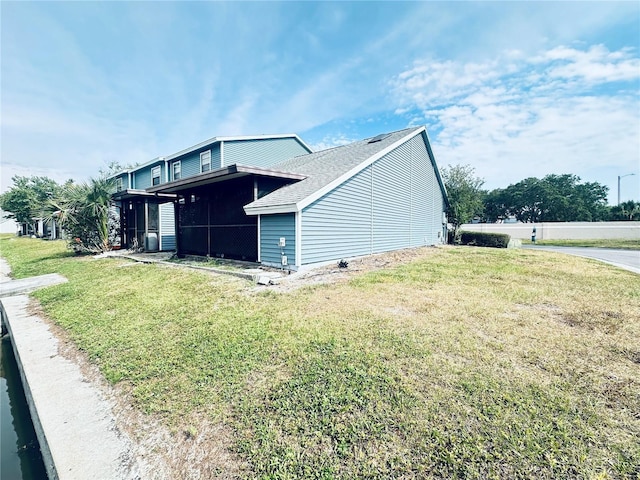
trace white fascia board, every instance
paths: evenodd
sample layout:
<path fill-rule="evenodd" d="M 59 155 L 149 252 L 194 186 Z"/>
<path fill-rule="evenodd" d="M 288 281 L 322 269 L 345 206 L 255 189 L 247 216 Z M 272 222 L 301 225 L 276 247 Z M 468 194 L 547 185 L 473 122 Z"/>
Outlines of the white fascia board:
<path fill-rule="evenodd" d="M 426 145 L 427 151 L 431 161 L 436 177 L 441 189 L 446 205 L 449 206 L 448 194 L 446 188 L 444 181 L 441 176 L 435 157 L 431 148 L 431 144 L 428 133 L 425 127 L 424 131 L 424 135 L 426 140 Z"/>
<path fill-rule="evenodd" d="M 128 171 L 133 173 L 156 164 L 158 164 L 166 161 L 167 159 L 164 157 L 157 157 L 141 165 L 132 168 L 128 170 Z"/>
<path fill-rule="evenodd" d="M 216 136 L 173 154 L 166 157 L 167 160 L 171 160 L 218 142 L 229 141 L 256 140 L 270 139 L 293 138 L 300 142 L 311 153 L 312 151 L 307 144 L 300 139 L 296 134 L 272 134 L 270 135 L 261 135 L 239 136 Z"/>
<path fill-rule="evenodd" d="M 243 207 L 246 214 L 247 215 L 275 214 L 282 213 L 290 213 L 298 211 L 296 204 L 287 204 L 283 205 L 276 205 L 272 206 L 251 208 Z"/>
<path fill-rule="evenodd" d="M 160 164 L 164 161 L 166 165 L 168 161 L 165 157 L 158 157 L 141 165 L 127 169 L 122 170 L 106 178 L 109 179 L 116 178 L 122 175 L 126 174 L 130 176 L 131 174 L 155 164 Z"/>
<path fill-rule="evenodd" d="M 212 145 L 217 142 L 220 141 L 219 137 L 213 137 L 209 139 L 175 153 L 168 156 L 165 159 L 169 161 L 177 158 L 207 146 Z"/>
<path fill-rule="evenodd" d="M 123 175 L 131 173 L 129 169 L 125 169 L 109 176 L 106 179 L 108 180 L 117 178 Z"/>
<path fill-rule="evenodd" d="M 252 140 L 275 139 L 284 139 L 289 138 L 294 139 L 300 143 L 309 153 L 313 153 L 313 150 L 296 134 L 275 134 L 271 135 L 265 135 L 243 136 L 215 137 L 220 141 L 235 141 Z"/>
<path fill-rule="evenodd" d="M 336 188 L 343 183 L 381 158 L 412 138 L 426 131 L 426 129 L 423 125 L 409 134 L 380 151 L 352 169 L 317 191 L 297 203 L 297 211 L 300 211 L 312 203 Z"/>

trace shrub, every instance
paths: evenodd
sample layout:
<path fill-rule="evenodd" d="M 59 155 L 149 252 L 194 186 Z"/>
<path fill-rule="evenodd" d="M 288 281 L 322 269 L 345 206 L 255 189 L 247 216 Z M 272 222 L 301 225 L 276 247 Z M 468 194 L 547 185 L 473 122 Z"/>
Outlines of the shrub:
<path fill-rule="evenodd" d="M 460 234 L 459 244 L 486 247 L 507 248 L 510 240 L 510 235 L 506 234 L 490 233 L 463 231 Z"/>

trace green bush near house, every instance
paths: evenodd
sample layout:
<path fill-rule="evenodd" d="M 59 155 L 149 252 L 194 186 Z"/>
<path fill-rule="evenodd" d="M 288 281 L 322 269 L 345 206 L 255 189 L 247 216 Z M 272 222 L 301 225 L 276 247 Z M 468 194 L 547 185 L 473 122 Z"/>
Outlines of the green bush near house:
<path fill-rule="evenodd" d="M 483 247 L 507 248 L 511 237 L 507 234 L 477 232 L 461 231 L 458 244 Z"/>

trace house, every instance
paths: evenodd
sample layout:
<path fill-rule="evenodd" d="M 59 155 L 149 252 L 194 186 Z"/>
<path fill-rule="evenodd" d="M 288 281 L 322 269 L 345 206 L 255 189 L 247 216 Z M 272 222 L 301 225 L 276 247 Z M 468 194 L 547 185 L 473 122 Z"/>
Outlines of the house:
<path fill-rule="evenodd" d="M 278 266 L 289 263 L 294 270 L 310 264 L 424 245 L 445 243 L 447 197 L 424 126 L 384 134 L 347 145 L 291 159 L 274 166 L 278 170 L 305 175 L 305 179 L 284 187 L 245 206 L 246 214 L 259 217 L 259 261 L 267 265 Z"/>
<path fill-rule="evenodd" d="M 21 230 L 21 225 L 17 223 L 15 219 L 11 216 L 12 214 L 1 209 L 0 210 L 0 233 L 4 234 L 7 233 L 16 234 Z"/>
<path fill-rule="evenodd" d="M 141 247 L 148 251 L 167 251 L 176 250 L 176 202 L 185 200 L 176 194 L 157 191 L 164 185 L 170 183 L 174 185 L 191 178 L 208 178 L 208 174 L 243 161 L 258 166 L 267 166 L 297 155 L 309 153 L 311 149 L 296 135 L 270 135 L 223 137 L 215 137 L 166 157 L 158 157 L 144 164 L 118 173 L 112 176 L 115 182 L 115 191 L 113 195 L 115 213 L 120 219 L 122 248 Z M 198 250 L 193 253 L 207 254 Z"/>
<path fill-rule="evenodd" d="M 244 155 L 225 157 L 227 149 L 221 147 L 221 159 L 196 175 L 183 176 L 149 187 L 139 194 L 144 201 L 173 201 L 175 229 L 174 242 L 178 253 L 241 259 L 292 270 L 311 264 L 411 247 L 443 243 L 446 238 L 446 192 L 433 156 L 425 128 L 419 127 L 384 134 L 347 145 L 318 152 L 300 151 L 275 162 L 273 156 L 255 153 L 261 148 L 259 142 L 252 145 L 256 150 L 247 148 Z M 173 171 L 172 161 L 202 154 L 202 147 L 196 146 L 165 159 L 167 171 Z"/>

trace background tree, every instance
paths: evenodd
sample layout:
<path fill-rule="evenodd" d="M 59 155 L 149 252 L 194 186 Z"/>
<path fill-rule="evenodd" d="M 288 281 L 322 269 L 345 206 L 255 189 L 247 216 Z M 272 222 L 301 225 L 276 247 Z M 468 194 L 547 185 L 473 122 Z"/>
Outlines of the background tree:
<path fill-rule="evenodd" d="M 49 203 L 60 195 L 63 187 L 53 180 L 47 177 L 39 176 L 26 177 L 20 176 L 14 176 L 12 179 L 13 184 L 8 191 L 0 196 L 0 207 L 5 211 L 10 212 L 9 218 L 13 218 L 19 223 L 32 223 L 33 218 L 41 217 L 45 217 L 47 214 Z M 67 183 L 72 183 L 70 179 Z"/>
<path fill-rule="evenodd" d="M 90 252 L 97 253 L 106 251 L 111 248 L 109 222 L 111 202 L 111 195 L 115 183 L 103 176 L 96 179 L 92 179 L 86 183 L 69 185 L 64 190 L 59 200 L 54 204 L 56 217 L 70 238 L 70 246 L 79 252 Z"/>
<path fill-rule="evenodd" d="M 123 164 L 118 161 L 110 161 L 104 166 L 99 169 L 98 172 L 100 178 L 104 177 L 108 177 L 139 166 L 140 164 L 139 162 L 133 163 Z"/>
<path fill-rule="evenodd" d="M 484 193 L 481 188 L 485 181 L 475 176 L 475 170 L 469 165 L 454 165 L 456 166 L 446 167 L 441 170 L 441 174 L 446 188 L 450 205 L 448 212 L 448 221 L 453 225 L 453 238 L 457 236 L 458 230 L 460 225 L 470 222 L 474 217 L 482 215 L 484 207 L 483 200 Z"/>
<path fill-rule="evenodd" d="M 580 177 L 571 174 L 557 175 L 552 174 L 540 179 L 534 177 L 523 180 L 504 189 L 489 192 L 485 198 L 485 208 L 487 220 L 494 221 L 498 218 L 514 215 L 519 221 L 530 223 L 538 222 L 573 221 L 594 221 L 605 220 L 608 216 L 608 209 L 606 202 L 608 187 L 595 182 L 580 183 Z"/>
<path fill-rule="evenodd" d="M 608 219 L 614 221 L 640 221 L 640 202 L 636 202 L 631 200 L 621 203 L 620 205 L 611 207 L 609 213 Z"/>

